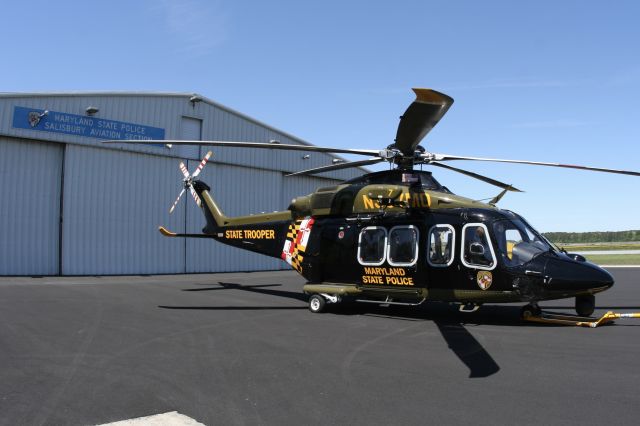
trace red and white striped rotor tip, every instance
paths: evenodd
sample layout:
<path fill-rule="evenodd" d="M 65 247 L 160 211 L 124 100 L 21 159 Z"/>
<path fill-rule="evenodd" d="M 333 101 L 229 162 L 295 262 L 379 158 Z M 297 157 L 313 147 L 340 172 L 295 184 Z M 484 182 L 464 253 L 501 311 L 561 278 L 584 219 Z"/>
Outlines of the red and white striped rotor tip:
<path fill-rule="evenodd" d="M 192 185 L 190 188 L 190 191 L 195 201 L 199 208 L 200 206 L 201 208 L 201 200 L 199 196 L 197 194 Z"/>
<path fill-rule="evenodd" d="M 204 167 L 207 163 L 212 154 L 212 151 L 208 151 L 207 153 L 198 166 L 196 170 L 193 174 L 192 177 L 194 177 L 194 178 L 198 176 Z"/>
<path fill-rule="evenodd" d="M 169 211 L 169 214 L 171 214 L 174 210 L 178 204 L 183 194 L 184 194 L 186 190 L 187 189 L 183 188 L 179 195 L 171 207 Z"/>
<path fill-rule="evenodd" d="M 185 179 L 188 179 L 190 176 L 188 171 L 184 163 L 182 162 L 180 162 L 179 167 Z"/>

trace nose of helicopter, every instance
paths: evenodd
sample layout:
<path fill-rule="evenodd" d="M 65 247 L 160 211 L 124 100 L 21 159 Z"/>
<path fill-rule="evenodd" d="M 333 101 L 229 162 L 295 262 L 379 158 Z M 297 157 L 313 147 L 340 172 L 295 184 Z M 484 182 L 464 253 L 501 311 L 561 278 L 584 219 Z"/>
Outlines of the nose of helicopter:
<path fill-rule="evenodd" d="M 548 259 L 545 269 L 545 275 L 550 278 L 550 283 L 555 291 L 565 291 L 570 292 L 594 290 L 597 292 L 605 290 L 613 286 L 614 280 L 611 274 L 604 269 L 592 263 L 582 260 L 575 260 L 569 256 L 563 255 L 562 257 L 552 258 Z"/>

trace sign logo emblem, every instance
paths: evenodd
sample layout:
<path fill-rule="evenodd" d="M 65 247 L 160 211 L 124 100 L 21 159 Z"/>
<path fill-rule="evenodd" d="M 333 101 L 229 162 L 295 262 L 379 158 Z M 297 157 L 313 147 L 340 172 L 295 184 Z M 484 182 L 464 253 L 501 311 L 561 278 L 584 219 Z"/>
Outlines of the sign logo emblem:
<path fill-rule="evenodd" d="M 41 118 L 46 114 L 40 114 L 42 113 L 31 111 L 33 112 L 29 112 L 28 117 L 28 119 L 29 123 L 32 128 L 37 126 L 41 120 Z"/>
<path fill-rule="evenodd" d="M 479 287 L 483 290 L 488 290 L 492 283 L 492 273 L 488 271 L 478 271 L 477 276 L 477 283 Z"/>

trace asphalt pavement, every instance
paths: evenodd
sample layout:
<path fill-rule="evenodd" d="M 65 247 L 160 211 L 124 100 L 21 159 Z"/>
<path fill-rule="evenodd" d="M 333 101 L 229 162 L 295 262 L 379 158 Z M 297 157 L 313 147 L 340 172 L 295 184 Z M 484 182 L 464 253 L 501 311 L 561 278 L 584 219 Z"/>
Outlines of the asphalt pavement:
<path fill-rule="evenodd" d="M 268 272 L 169 276 L 0 278 L 0 425 L 92 425 L 176 411 L 206 425 L 347 424 L 351 425 L 414 424 L 525 424 L 638 424 L 640 413 L 637 390 L 640 368 L 640 320 L 618 320 L 615 324 L 592 329 L 522 323 L 517 305 L 485 305 L 477 313 L 463 314 L 446 304 L 428 303 L 416 308 L 387 308 L 366 304 L 339 307 L 325 314 L 311 314 L 302 291 L 303 279 L 293 272 Z M 617 285 L 597 297 L 598 311 L 640 312 L 640 268 L 611 268 Z M 573 299 L 542 304 L 553 311 L 573 313 Z"/>

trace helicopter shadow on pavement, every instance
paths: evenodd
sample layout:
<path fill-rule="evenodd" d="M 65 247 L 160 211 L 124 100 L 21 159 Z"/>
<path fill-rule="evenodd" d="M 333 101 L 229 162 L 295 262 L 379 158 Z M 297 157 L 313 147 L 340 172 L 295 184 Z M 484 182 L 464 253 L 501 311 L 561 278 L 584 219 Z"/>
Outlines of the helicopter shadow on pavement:
<path fill-rule="evenodd" d="M 476 338 L 468 331 L 467 326 L 486 325 L 520 326 L 519 307 L 499 307 L 498 312 L 484 313 L 477 312 L 472 314 L 462 313 L 445 303 L 430 302 L 417 307 L 369 305 L 365 307 L 361 305 L 337 308 L 333 312 L 337 314 L 353 315 L 357 314 L 390 318 L 396 320 L 431 322 L 435 324 L 449 348 L 469 370 L 469 378 L 482 378 L 492 376 L 500 371 L 500 367 L 490 354 Z"/>
<path fill-rule="evenodd" d="M 501 368 L 482 345 L 467 329 L 466 325 L 540 326 L 536 324 L 524 323 L 519 319 L 520 308 L 515 306 L 486 306 L 483 311 L 470 314 L 462 313 L 445 303 L 432 302 L 416 307 L 392 306 L 387 307 L 371 304 L 347 303 L 331 306 L 328 312 L 338 315 L 356 315 L 379 316 L 397 320 L 434 322 L 451 351 L 469 368 L 469 378 L 483 378 L 497 373 Z M 205 291 L 239 290 L 279 297 L 283 297 L 305 302 L 308 300 L 308 296 L 300 292 L 272 289 L 282 284 L 242 285 L 233 283 L 219 282 L 220 286 L 184 289 L 182 291 L 196 292 Z M 306 306 L 158 306 L 164 309 L 225 310 L 265 310 L 306 309 Z"/>
<path fill-rule="evenodd" d="M 218 282 L 219 286 L 211 287 L 211 284 L 206 284 L 208 287 L 183 289 L 182 291 L 191 292 L 229 290 L 239 290 L 293 299 L 306 302 L 308 297 L 303 293 L 280 290 L 266 289 L 270 287 L 278 287 L 282 285 L 280 284 L 239 285 L 241 284 Z M 177 306 L 161 305 L 157 307 L 164 309 L 185 310 L 218 310 L 222 311 L 226 310 L 230 311 L 253 310 L 298 310 L 307 309 L 307 306 Z"/>
<path fill-rule="evenodd" d="M 308 296 L 304 294 L 305 293 L 271 289 L 273 287 L 280 287 L 282 284 L 267 284 L 245 285 L 223 282 L 218 282 L 219 286 L 213 287 L 210 286 L 201 288 L 184 289 L 181 291 L 190 292 L 208 291 L 231 290 L 239 290 L 287 298 L 293 299 L 305 302 L 307 302 Z"/>
<path fill-rule="evenodd" d="M 469 378 L 481 378 L 490 376 L 497 373 L 500 369 L 500 367 L 486 350 L 464 326 L 462 323 L 446 322 L 436 319 L 435 323 L 446 342 L 449 348 L 469 369 Z"/>

